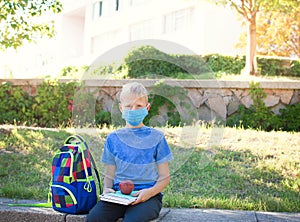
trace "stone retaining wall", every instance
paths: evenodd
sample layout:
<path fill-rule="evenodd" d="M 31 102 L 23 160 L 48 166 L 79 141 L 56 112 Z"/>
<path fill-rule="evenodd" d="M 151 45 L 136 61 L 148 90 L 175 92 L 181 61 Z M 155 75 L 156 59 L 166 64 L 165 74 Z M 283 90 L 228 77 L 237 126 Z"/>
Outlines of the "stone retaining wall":
<path fill-rule="evenodd" d="M 250 94 L 250 81 L 229 81 L 207 80 L 150 80 L 141 79 L 137 80 L 112 80 L 90 79 L 86 80 L 80 80 L 85 82 L 85 87 L 103 102 L 104 109 L 111 112 L 113 104 L 115 104 L 121 87 L 126 83 L 132 81 L 142 82 L 149 91 L 156 83 L 163 82 L 168 85 L 176 86 L 188 91 L 187 96 L 183 99 L 189 102 L 192 106 L 193 111 L 196 111 L 199 119 L 207 121 L 217 118 L 224 120 L 229 116 L 235 113 L 240 105 L 243 105 L 248 108 L 253 104 Z M 282 82 L 276 81 L 260 81 L 260 86 L 268 96 L 264 100 L 267 107 L 270 107 L 275 114 L 279 114 L 279 110 L 289 105 L 295 104 L 300 102 L 300 81 L 286 81 Z M 19 86 L 32 95 L 36 93 L 37 87 L 45 80 L 39 79 L 2 79 L 1 82 L 10 82 L 15 86 Z M 176 107 L 183 116 L 188 114 L 180 104 L 180 101 L 175 97 L 168 98 Z M 65 79 L 61 79 L 60 82 L 67 82 L 74 81 L 76 80 Z"/>

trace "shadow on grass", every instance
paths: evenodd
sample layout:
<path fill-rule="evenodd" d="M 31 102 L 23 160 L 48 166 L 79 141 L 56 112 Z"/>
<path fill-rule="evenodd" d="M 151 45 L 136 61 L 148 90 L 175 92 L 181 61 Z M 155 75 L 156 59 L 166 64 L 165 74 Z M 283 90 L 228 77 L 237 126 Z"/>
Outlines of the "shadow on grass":
<path fill-rule="evenodd" d="M 283 176 L 282 172 L 276 170 L 269 166 L 265 158 L 255 156 L 249 149 L 242 152 L 215 148 L 213 152 L 216 154 L 211 157 L 211 162 L 204 167 L 202 162 L 203 156 L 207 156 L 207 150 L 195 150 L 187 162 L 175 173 L 171 177 L 171 181 L 165 192 L 165 206 L 174 207 L 216 208 L 231 209 L 288 212 L 300 212 L 300 197 L 299 190 L 300 184 L 293 177 Z M 271 159 L 277 157 L 267 157 Z M 288 162 L 285 167 L 289 167 Z"/>
<path fill-rule="evenodd" d="M 0 137 L 2 142 L 0 146 L 0 197 L 24 199 L 46 200 L 49 190 L 49 184 L 51 180 L 51 176 L 52 160 L 54 155 L 64 143 L 64 141 L 72 134 L 63 130 L 31 129 L 19 129 L 15 128 L 8 131 L 4 130 L 0 131 Z M 102 154 L 103 142 L 105 141 L 99 137 L 95 137 L 83 134 L 82 134 L 89 146 L 97 163 L 97 168 L 101 167 L 99 161 Z"/>
<path fill-rule="evenodd" d="M 7 134 L 1 134 L 2 140 L 0 156 L 0 195 L 1 197 L 25 199 L 47 199 L 47 195 L 49 190 L 49 184 L 51 177 L 51 168 L 52 158 L 57 149 L 63 144 L 65 139 L 70 135 L 64 131 L 40 130 L 14 129 Z"/>
<path fill-rule="evenodd" d="M 278 156 L 267 156 L 263 157 L 254 155 L 252 150 L 236 151 L 219 148 L 203 149 L 187 149 L 170 144 L 175 159 L 170 163 L 171 175 L 171 182 L 165 190 L 164 203 L 165 207 L 180 207 L 211 208 L 270 211 L 300 212 L 300 200 L 299 191 L 300 183 L 295 177 L 289 176 L 269 164 L 270 160 L 276 161 Z M 0 131 L 0 197 L 27 199 L 46 200 L 51 176 L 51 164 L 54 153 L 63 145 L 64 141 L 70 134 L 65 131 L 29 130 L 24 129 L 20 130 L 13 130 L 9 133 Z M 100 162 L 104 142 L 106 135 L 96 136 L 83 135 L 89 145 L 100 170 L 103 169 Z M 284 169 L 292 171 L 291 164 L 287 162 L 283 163 Z"/>

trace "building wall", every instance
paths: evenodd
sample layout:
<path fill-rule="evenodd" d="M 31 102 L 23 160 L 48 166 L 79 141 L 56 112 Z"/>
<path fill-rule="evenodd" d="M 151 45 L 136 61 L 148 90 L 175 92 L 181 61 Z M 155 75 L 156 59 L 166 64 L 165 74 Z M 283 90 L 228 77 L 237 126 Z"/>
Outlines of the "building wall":
<path fill-rule="evenodd" d="M 187 48 L 195 54 L 204 54 L 215 53 L 236 55 L 242 53 L 235 49 L 234 46 L 242 29 L 235 13 L 222 7 L 199 0 L 119 0 L 119 7 L 116 12 L 114 4 L 117 0 L 101 0 L 103 6 L 101 17 L 95 8 L 100 0 L 62 0 L 64 11 L 55 17 L 57 35 L 52 39 L 37 40 L 37 44 L 27 44 L 16 51 L 8 49 L 6 53 L 0 52 L 0 77 L 28 78 L 47 75 L 56 76 L 64 66 L 78 66 L 89 65 L 98 57 L 120 45 L 138 40 L 152 39 L 170 41 Z M 175 48 L 168 48 L 175 53 L 180 51 Z"/>
<path fill-rule="evenodd" d="M 236 14 L 228 9 L 208 3 L 204 1 L 192 0 L 188 1 L 184 0 L 119 0 L 119 7 L 116 9 L 116 0 L 102 0 L 100 1 L 86 1 L 86 5 L 80 7 L 85 7 L 85 12 L 77 13 L 75 8 L 67 12 L 63 17 L 73 13 L 73 16 L 78 16 L 78 23 L 81 24 L 80 19 L 84 20 L 84 48 L 85 55 L 91 58 L 95 58 L 107 51 L 121 44 L 137 40 L 148 39 L 160 39 L 175 42 L 188 48 L 197 54 L 219 53 L 224 54 L 231 54 L 235 55 L 240 53 L 234 46 L 241 31 L 240 23 L 237 19 Z M 77 36 L 83 35 L 82 30 L 77 30 Z M 80 39 L 74 47 L 81 44 Z M 65 29 L 65 32 L 74 30 Z M 101 13 L 99 12 L 101 7 Z"/>

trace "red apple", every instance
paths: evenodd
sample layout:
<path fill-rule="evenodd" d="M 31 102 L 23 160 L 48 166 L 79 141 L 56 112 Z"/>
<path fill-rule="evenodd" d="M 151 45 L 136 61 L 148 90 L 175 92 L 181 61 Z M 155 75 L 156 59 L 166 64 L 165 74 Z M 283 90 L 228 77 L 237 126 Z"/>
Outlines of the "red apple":
<path fill-rule="evenodd" d="M 122 194 L 126 194 L 127 195 L 131 193 L 133 191 L 134 187 L 134 183 L 130 180 L 123 180 L 125 181 L 121 181 L 119 184 L 119 187 Z"/>

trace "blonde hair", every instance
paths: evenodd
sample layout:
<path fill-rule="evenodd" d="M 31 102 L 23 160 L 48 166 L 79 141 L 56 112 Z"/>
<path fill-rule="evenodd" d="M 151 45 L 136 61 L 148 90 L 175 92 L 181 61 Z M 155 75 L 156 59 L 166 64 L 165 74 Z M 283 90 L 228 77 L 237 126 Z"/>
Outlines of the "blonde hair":
<path fill-rule="evenodd" d="M 136 82 L 131 82 L 133 83 L 128 83 L 124 85 L 123 86 L 120 95 L 120 102 L 124 101 L 127 97 L 128 98 L 133 95 L 137 97 L 145 97 L 148 101 L 148 93 L 145 87 L 140 83 Z"/>

